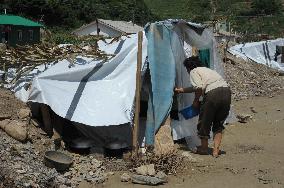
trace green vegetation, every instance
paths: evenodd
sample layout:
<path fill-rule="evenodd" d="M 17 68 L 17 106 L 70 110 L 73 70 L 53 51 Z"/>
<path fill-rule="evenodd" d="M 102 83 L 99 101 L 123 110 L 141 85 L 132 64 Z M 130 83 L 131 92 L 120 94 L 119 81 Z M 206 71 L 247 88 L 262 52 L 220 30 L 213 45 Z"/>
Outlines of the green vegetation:
<path fill-rule="evenodd" d="M 83 24 L 93 21 L 97 18 L 117 20 L 133 21 L 143 26 L 148 22 L 173 18 L 179 18 L 189 20 L 195 22 L 215 21 L 224 20 L 230 21 L 232 28 L 243 35 L 249 40 L 253 40 L 256 35 L 266 34 L 270 36 L 279 37 L 284 36 L 284 16 L 283 9 L 284 1 L 276 0 L 78 0 L 2 0 L 0 6 L 0 12 L 6 8 L 9 14 L 20 15 L 37 21 L 42 20 L 43 24 L 50 28 L 63 31 L 66 33 Z"/>
<path fill-rule="evenodd" d="M 174 0 L 176 1 L 168 0 L 144 0 L 148 7 L 155 15 L 159 15 L 161 20 L 172 18 L 181 18 L 196 22 L 200 22 L 202 23 L 206 21 L 226 20 L 230 21 L 233 29 L 245 36 L 245 40 L 257 40 L 256 35 L 266 34 L 275 37 L 284 37 L 284 18 L 283 9 L 284 1 L 276 0 Z"/>
<path fill-rule="evenodd" d="M 97 18 L 109 19 L 116 20 L 122 20 L 129 21 L 134 20 L 134 22 L 143 25 L 148 22 L 147 21 L 155 19 L 147 7 L 143 0 L 83 0 L 2 0 L 0 5 L 0 9 L 3 13 L 5 7 L 7 9 L 7 13 L 11 14 L 24 16 L 28 18 L 31 18 L 37 21 L 42 20 L 46 26 L 54 27 L 69 28 L 73 28 L 81 26 L 83 23 L 87 23 L 93 21 Z"/>

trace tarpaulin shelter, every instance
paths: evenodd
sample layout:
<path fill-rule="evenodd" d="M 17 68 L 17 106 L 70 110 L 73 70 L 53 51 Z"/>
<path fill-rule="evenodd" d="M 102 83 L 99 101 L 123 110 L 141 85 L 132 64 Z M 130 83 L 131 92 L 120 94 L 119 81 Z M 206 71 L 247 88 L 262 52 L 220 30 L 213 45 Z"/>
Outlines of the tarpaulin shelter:
<path fill-rule="evenodd" d="M 278 70 L 284 72 L 284 63 L 281 62 L 281 57 L 283 53 L 277 52 L 277 46 L 284 48 L 284 40 L 283 38 L 279 38 L 279 39 L 263 41 L 257 42 L 247 43 L 236 45 L 230 48 L 229 48 L 228 52 L 238 57 L 240 57 L 245 60 L 250 60 L 257 63 L 262 64 L 267 66 Z"/>
<path fill-rule="evenodd" d="M 136 83 L 137 49 L 137 35 L 124 36 L 118 41 L 110 44 L 99 41 L 99 48 L 109 54 L 114 54 L 113 58 L 106 62 L 99 60 L 81 57 L 77 57 L 77 61 L 72 67 L 69 62 L 65 60 L 51 66 L 46 70 L 33 78 L 31 89 L 26 92 L 21 89 L 23 82 L 19 87 L 15 87 L 17 96 L 28 102 L 46 104 L 58 115 L 63 118 L 69 120 L 87 136 L 96 139 L 106 140 L 105 137 L 115 137 L 124 139 L 131 143 L 131 123 L 133 120 L 133 104 L 135 96 Z M 184 60 L 187 56 L 191 56 L 192 46 L 200 50 L 205 50 L 206 65 L 222 74 L 223 74 L 222 67 L 219 59 L 216 45 L 213 35 L 210 30 L 205 28 L 201 25 L 180 20 L 169 20 L 165 21 L 152 23 L 145 26 L 145 32 L 142 46 L 143 50 L 142 57 L 142 76 L 144 79 L 147 67 L 150 73 L 150 83 L 145 78 L 142 88 L 148 101 L 148 107 L 146 125 L 146 144 L 152 145 L 154 141 L 154 136 L 171 111 L 173 102 L 173 90 L 174 86 L 185 87 L 189 87 L 189 76 L 182 64 Z M 179 121 L 172 121 L 173 133 L 173 138 L 178 139 L 190 136 L 195 137 L 197 118 L 186 120 L 179 114 Z M 181 109 L 191 104 L 193 100 L 193 94 L 185 94 L 177 96 L 177 108 Z M 144 132 L 140 131 L 142 139 L 144 136 Z"/>

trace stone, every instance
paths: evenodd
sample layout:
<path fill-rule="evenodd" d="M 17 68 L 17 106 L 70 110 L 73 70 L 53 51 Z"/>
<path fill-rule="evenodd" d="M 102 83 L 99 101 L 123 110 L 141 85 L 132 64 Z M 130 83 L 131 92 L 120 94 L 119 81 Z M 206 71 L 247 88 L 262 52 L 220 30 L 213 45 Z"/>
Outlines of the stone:
<path fill-rule="evenodd" d="M 181 155 L 187 159 L 188 161 L 193 162 L 197 162 L 197 159 L 193 157 L 190 153 L 185 151 L 185 153 L 184 151 Z"/>
<path fill-rule="evenodd" d="M 30 109 L 22 109 L 24 108 L 20 109 L 17 113 L 19 119 L 25 119 L 29 117 L 31 112 Z"/>
<path fill-rule="evenodd" d="M 173 152 L 175 148 L 174 146 L 174 142 L 172 136 L 172 129 L 170 125 L 171 121 L 172 120 L 168 117 L 164 124 L 161 126 L 159 130 L 155 136 L 154 154 L 159 155 L 168 154 Z"/>
<path fill-rule="evenodd" d="M 151 165 L 143 165 L 135 169 L 137 174 L 144 175 L 148 175 L 152 176 L 156 174 L 155 171 L 154 164 L 149 164 Z"/>
<path fill-rule="evenodd" d="M 165 181 L 167 181 L 167 177 L 168 178 L 166 174 L 162 171 L 160 171 L 154 176 Z"/>
<path fill-rule="evenodd" d="M 121 180 L 121 182 L 127 182 L 131 181 L 131 176 L 127 173 L 123 173 L 120 178 Z"/>
<path fill-rule="evenodd" d="M 159 178 L 150 176 L 138 175 L 133 175 L 132 178 L 132 183 L 136 184 L 149 185 L 157 185 L 166 183 L 166 181 Z"/>
<path fill-rule="evenodd" d="M 24 142 L 26 141 L 28 136 L 27 131 L 26 123 L 21 121 L 13 120 L 4 120 L 0 122 L 0 128 L 1 128 L 9 135 L 15 139 L 19 141 Z"/>
<path fill-rule="evenodd" d="M 252 119 L 252 115 L 248 114 L 240 114 L 236 116 L 239 122 L 242 123 L 246 123 Z"/>
<path fill-rule="evenodd" d="M 92 161 L 91 162 L 93 167 L 95 168 L 99 168 L 102 164 L 102 162 L 96 159 L 92 159 Z"/>
<path fill-rule="evenodd" d="M 10 119 L 11 117 L 11 115 L 4 114 L 0 114 L 0 120 Z"/>

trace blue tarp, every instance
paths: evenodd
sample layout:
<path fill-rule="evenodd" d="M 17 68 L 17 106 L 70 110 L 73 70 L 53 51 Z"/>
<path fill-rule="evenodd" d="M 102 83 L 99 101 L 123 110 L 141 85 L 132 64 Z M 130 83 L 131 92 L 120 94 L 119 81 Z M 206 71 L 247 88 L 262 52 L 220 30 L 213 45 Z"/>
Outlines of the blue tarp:
<path fill-rule="evenodd" d="M 146 145 L 154 145 L 154 138 L 155 134 L 165 120 L 168 116 L 172 105 L 173 90 L 175 83 L 175 61 L 171 43 L 173 35 L 172 26 L 167 27 L 162 23 L 153 23 L 146 28 L 146 34 L 148 41 L 148 45 L 147 52 L 148 56 L 151 79 L 151 87 L 149 96 L 147 117 L 146 128 Z"/>

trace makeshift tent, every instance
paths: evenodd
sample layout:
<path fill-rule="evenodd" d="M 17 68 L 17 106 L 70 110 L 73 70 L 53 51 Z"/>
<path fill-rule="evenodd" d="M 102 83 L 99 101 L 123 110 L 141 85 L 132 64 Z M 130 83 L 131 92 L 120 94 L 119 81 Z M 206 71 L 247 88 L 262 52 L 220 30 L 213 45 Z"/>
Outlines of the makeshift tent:
<path fill-rule="evenodd" d="M 276 51 L 276 47 L 279 46 L 284 46 L 284 38 L 279 38 L 281 39 L 272 40 L 257 42 L 241 44 L 231 47 L 228 51 L 232 54 L 242 58 L 245 60 L 250 60 L 260 64 L 263 64 L 269 67 L 276 69 L 280 71 L 284 71 L 284 63 L 281 63 L 281 54 L 277 54 Z"/>
<path fill-rule="evenodd" d="M 47 104 L 57 115 L 69 120 L 87 136 L 96 139 L 100 139 L 104 141 L 106 137 L 118 137 L 126 140 L 131 144 L 131 129 L 130 125 L 133 120 L 133 105 L 136 86 L 135 80 L 137 61 L 137 35 L 123 36 L 119 41 L 109 44 L 102 41 L 98 43 L 100 49 L 109 54 L 114 54 L 113 58 L 106 62 L 88 58 L 78 57 L 74 65 L 70 67 L 70 62 L 64 60 L 54 65 L 52 65 L 34 78 L 32 84 L 31 89 L 27 91 L 23 90 L 27 77 L 22 79 L 21 84 L 15 87 L 16 95 L 25 101 L 29 102 Z M 182 64 L 186 56 L 190 55 L 192 46 L 206 51 L 207 62 L 209 61 L 210 68 L 214 69 L 223 75 L 222 67 L 219 59 L 213 35 L 210 30 L 205 28 L 201 25 L 183 21 L 184 20 L 168 20 L 166 21 L 149 24 L 145 27 L 145 34 L 143 39 L 142 72 L 143 78 L 148 63 L 151 79 L 150 83 L 145 79 L 142 89 L 147 96 L 143 98 L 148 99 L 148 108 L 146 126 L 146 144 L 152 145 L 154 141 L 154 135 L 159 129 L 161 125 L 169 115 L 173 101 L 173 89 L 175 85 L 181 87 L 190 87 L 189 76 Z M 172 121 L 173 133 L 173 138 L 178 139 L 191 136 L 195 144 L 199 144 L 196 134 L 197 117 L 186 121 L 179 113 L 179 121 Z M 182 109 L 192 103 L 193 99 L 193 94 L 185 94 L 177 96 L 177 110 Z M 144 131 L 140 131 L 140 138 L 144 138 Z M 41 72 L 39 70 L 35 70 L 32 74 Z M 148 61 L 145 59 L 148 55 Z M 141 129 L 145 128 L 143 124 Z"/>

